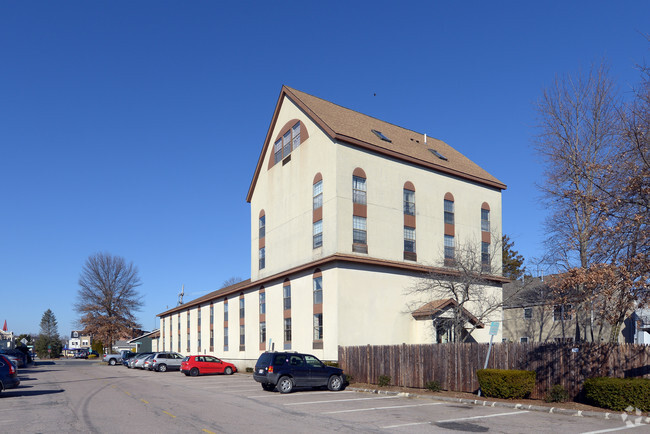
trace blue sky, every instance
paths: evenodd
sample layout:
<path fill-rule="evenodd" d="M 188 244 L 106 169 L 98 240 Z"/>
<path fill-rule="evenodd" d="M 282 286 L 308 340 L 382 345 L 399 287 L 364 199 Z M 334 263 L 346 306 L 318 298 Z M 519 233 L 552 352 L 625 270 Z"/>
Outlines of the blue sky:
<path fill-rule="evenodd" d="M 508 185 L 503 194 L 503 231 L 515 241 L 515 248 L 528 259 L 542 255 L 544 210 L 534 183 L 541 181 L 542 166 L 530 147 L 536 120 L 532 105 L 557 74 L 573 73 L 605 58 L 625 96 L 639 79 L 635 64 L 650 60 L 649 44 L 641 33 L 650 34 L 650 1 L 464 2 L 222 2 L 120 1 L 4 2 L 0 4 L 0 316 L 15 333 L 38 332 L 42 312 L 51 308 L 58 319 L 60 334 L 68 335 L 78 317 L 73 310 L 81 268 L 89 255 L 101 251 L 125 257 L 139 268 L 145 306 L 138 316 L 145 330 L 158 327 L 155 315 L 175 305 L 182 284 L 188 300 L 219 288 L 228 277 L 250 277 L 249 206 L 245 198 L 280 89 L 284 84 L 372 116 L 444 140 Z"/>

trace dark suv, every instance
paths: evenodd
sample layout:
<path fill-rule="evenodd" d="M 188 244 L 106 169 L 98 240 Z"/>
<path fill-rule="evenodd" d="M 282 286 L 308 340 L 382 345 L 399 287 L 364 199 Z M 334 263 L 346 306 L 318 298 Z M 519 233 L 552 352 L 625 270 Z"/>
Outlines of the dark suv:
<path fill-rule="evenodd" d="M 272 391 L 276 388 L 282 393 L 289 393 L 296 387 L 322 387 L 327 386 L 329 390 L 336 391 L 342 390 L 345 386 L 345 377 L 341 369 L 326 365 L 313 355 L 289 352 L 265 352 L 258 358 L 253 376 L 256 382 L 261 383 L 263 390 Z"/>
<path fill-rule="evenodd" d="M 0 391 L 12 388 L 16 388 L 20 385 L 20 381 L 17 375 L 17 370 L 7 357 L 0 355 Z"/>

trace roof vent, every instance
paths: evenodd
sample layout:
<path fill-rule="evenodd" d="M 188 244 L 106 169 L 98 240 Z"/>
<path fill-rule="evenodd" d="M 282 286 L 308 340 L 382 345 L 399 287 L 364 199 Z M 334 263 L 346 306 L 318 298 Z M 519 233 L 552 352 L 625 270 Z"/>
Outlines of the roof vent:
<path fill-rule="evenodd" d="M 392 143 L 392 140 L 391 140 L 384 135 L 384 134 L 377 130 L 373 129 L 371 131 L 379 138 L 384 141 L 391 143 Z"/>
<path fill-rule="evenodd" d="M 430 148 L 428 148 L 429 151 L 437 157 L 442 160 L 447 161 L 449 160 L 444 156 L 434 149 Z"/>

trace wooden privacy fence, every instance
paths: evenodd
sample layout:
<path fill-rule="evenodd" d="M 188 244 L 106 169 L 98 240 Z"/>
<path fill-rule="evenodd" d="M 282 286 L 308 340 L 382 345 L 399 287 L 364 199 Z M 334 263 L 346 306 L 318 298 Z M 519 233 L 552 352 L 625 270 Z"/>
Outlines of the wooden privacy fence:
<path fill-rule="evenodd" d="M 542 398 L 553 385 L 561 384 L 574 399 L 580 392 L 585 379 L 598 376 L 621 377 L 641 377 L 650 378 L 650 346 L 629 344 L 613 344 L 585 343 L 576 345 L 547 343 L 496 343 L 492 349 L 487 368 L 504 369 L 535 370 L 537 378 L 536 386 L 531 398 Z M 476 392 L 479 386 L 475 371 L 483 368 L 488 350 L 488 344 L 470 343 L 448 343 L 443 344 L 339 347 L 339 364 L 354 382 L 376 384 L 380 375 L 390 376 L 392 385 L 417 388 L 424 388 L 427 382 L 437 380 L 445 391 Z"/>

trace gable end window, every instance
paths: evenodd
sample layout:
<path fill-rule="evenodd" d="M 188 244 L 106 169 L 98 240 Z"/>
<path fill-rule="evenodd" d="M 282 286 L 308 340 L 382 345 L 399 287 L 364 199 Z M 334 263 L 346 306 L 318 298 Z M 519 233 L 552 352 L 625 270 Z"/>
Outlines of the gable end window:
<path fill-rule="evenodd" d="M 304 128 L 298 120 L 291 127 L 285 126 L 282 131 L 287 130 L 274 142 L 273 149 L 273 164 L 276 164 L 284 159 L 304 141 L 308 137 L 301 137 L 301 129 Z"/>

